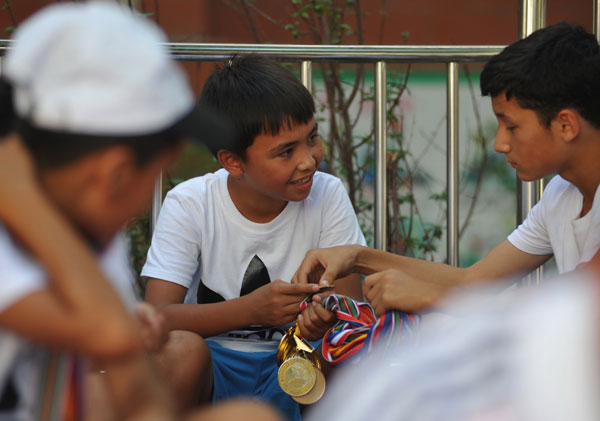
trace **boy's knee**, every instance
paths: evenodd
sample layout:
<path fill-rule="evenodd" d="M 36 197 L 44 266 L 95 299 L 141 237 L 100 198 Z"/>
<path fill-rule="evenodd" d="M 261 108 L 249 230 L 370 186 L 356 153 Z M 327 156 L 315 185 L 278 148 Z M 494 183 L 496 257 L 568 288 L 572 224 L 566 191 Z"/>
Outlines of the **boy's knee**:
<path fill-rule="evenodd" d="M 207 365 L 211 363 L 210 350 L 205 340 L 199 335 L 195 333 L 187 331 L 176 330 L 169 333 L 169 338 L 162 353 L 166 359 L 176 362 L 178 364 L 194 364 Z"/>

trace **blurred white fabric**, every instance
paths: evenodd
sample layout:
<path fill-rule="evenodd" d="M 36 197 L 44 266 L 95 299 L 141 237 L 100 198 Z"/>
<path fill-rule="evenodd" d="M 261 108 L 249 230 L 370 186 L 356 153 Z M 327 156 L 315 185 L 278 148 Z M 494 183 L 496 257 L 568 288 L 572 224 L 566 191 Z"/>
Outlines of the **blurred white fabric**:
<path fill-rule="evenodd" d="M 589 274 L 571 273 L 547 282 L 540 287 L 527 289 L 511 289 L 500 294 L 497 289 L 506 285 L 462 291 L 443 303 L 445 318 L 425 316 L 420 342 L 416 347 L 393 350 L 363 361 L 358 365 L 341 368 L 329 384 L 324 398 L 308 412 L 307 420 L 445 420 L 526 420 L 531 421 L 600 420 L 600 396 L 597 310 L 599 297 L 596 283 Z"/>

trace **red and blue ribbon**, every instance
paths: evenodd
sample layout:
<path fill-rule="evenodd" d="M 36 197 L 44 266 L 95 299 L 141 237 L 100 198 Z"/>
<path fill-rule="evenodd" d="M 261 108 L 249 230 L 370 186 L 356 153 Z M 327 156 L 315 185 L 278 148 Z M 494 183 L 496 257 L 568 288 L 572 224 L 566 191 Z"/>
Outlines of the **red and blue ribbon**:
<path fill-rule="evenodd" d="M 322 354 L 326 361 L 333 365 L 342 363 L 355 356 L 355 360 L 361 357 L 356 356 L 362 351 L 370 353 L 376 348 L 383 348 L 387 349 L 402 344 L 414 344 L 417 338 L 417 334 L 420 324 L 420 316 L 395 310 L 389 311 L 377 318 L 374 310 L 371 305 L 365 302 L 358 302 L 348 297 L 337 294 L 331 294 L 325 298 L 322 304 L 324 308 L 337 314 L 338 322 L 328 330 L 323 339 L 322 348 Z"/>

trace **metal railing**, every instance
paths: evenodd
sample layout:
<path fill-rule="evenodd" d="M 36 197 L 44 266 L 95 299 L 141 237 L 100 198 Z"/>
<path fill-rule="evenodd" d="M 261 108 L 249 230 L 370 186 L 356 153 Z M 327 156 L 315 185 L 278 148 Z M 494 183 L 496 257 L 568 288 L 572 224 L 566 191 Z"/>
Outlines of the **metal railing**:
<path fill-rule="evenodd" d="M 312 86 L 312 62 L 370 63 L 374 65 L 375 83 L 375 173 L 374 228 L 375 248 L 385 249 L 387 228 L 386 211 L 387 198 L 386 189 L 386 130 L 387 126 L 386 111 L 386 63 L 445 63 L 447 68 L 447 145 L 448 149 L 447 160 L 448 173 L 447 178 L 447 223 L 448 231 L 447 240 L 448 262 L 453 265 L 458 264 L 458 137 L 459 118 L 458 99 L 459 63 L 484 62 L 501 51 L 504 46 L 392 46 L 370 45 L 289 45 L 245 44 L 241 45 L 225 44 L 168 43 L 164 45 L 177 60 L 186 61 L 225 61 L 235 54 L 253 52 L 268 55 L 279 60 L 291 62 L 301 62 L 301 81 L 310 90 Z M 151 215 L 151 230 L 155 226 L 162 200 L 162 183 L 159 178 L 154 192 Z M 0 54 L 11 48 L 11 41 L 0 39 Z"/>
<path fill-rule="evenodd" d="M 252 52 L 268 55 L 280 60 L 290 62 L 301 62 L 301 82 L 310 89 L 312 85 L 312 62 L 370 63 L 374 65 L 375 101 L 375 175 L 374 230 L 375 248 L 385 249 L 387 228 L 386 159 L 386 130 L 387 126 L 386 111 L 386 63 L 445 63 L 447 68 L 447 237 L 448 264 L 458 265 L 459 254 L 458 250 L 459 230 L 458 221 L 459 185 L 458 144 L 459 112 L 458 107 L 459 63 L 484 62 L 501 51 L 504 46 L 386 46 L 290 45 L 276 45 L 254 44 L 237 45 L 223 44 L 166 44 L 170 51 L 177 59 L 188 61 L 225 61 L 235 54 Z M 154 210 L 160 205 L 155 197 Z"/>
<path fill-rule="evenodd" d="M 374 210 L 375 224 L 375 248 L 384 249 L 386 242 L 386 96 L 386 63 L 445 63 L 447 68 L 447 239 L 448 264 L 458 265 L 458 134 L 459 120 L 458 97 L 459 63 L 484 62 L 501 51 L 504 46 L 392 46 L 370 45 L 312 45 L 218 44 L 170 43 L 165 45 L 176 59 L 184 61 L 224 61 L 235 54 L 252 52 L 269 55 L 280 60 L 301 62 L 301 81 L 312 92 L 312 62 L 373 63 L 375 73 L 375 178 L 376 182 Z M 545 25 L 546 0 L 519 0 L 519 37 L 524 37 Z M 517 222 L 521 222 L 541 195 L 543 183 L 519 183 L 517 198 Z M 162 183 L 158 179 L 153 199 L 151 226 L 154 227 L 162 199 Z M 593 30 L 600 42 L 600 0 L 593 0 Z M 0 57 L 11 47 L 11 40 L 0 40 Z M 539 270 L 533 282 L 539 283 L 541 274 Z"/>

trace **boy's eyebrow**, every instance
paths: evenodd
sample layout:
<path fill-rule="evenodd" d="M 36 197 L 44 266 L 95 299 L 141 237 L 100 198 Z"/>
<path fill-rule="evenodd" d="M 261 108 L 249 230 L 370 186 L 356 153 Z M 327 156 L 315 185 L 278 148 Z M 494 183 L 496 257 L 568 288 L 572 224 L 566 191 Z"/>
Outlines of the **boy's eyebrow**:
<path fill-rule="evenodd" d="M 495 114 L 497 118 L 504 120 L 506 122 L 512 122 L 512 120 L 504 114 L 502 113 L 493 113 Z"/>
<path fill-rule="evenodd" d="M 292 141 L 280 144 L 272 148 L 270 152 L 275 154 L 297 144 L 300 140 L 292 140 Z M 309 137 L 318 131 L 318 123 L 315 123 L 314 127 L 313 127 L 309 133 Z"/>

